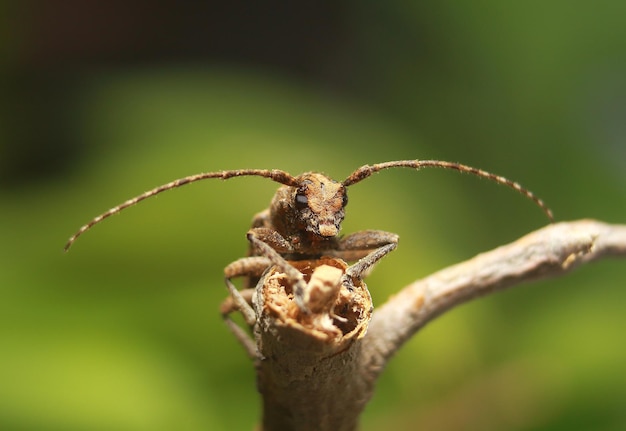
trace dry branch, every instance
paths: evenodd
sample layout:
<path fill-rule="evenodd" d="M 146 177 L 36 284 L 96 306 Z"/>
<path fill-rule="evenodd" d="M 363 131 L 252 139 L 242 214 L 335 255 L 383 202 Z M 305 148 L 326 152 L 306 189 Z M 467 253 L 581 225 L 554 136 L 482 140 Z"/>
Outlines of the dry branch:
<path fill-rule="evenodd" d="M 444 269 L 406 287 L 376 310 L 368 331 L 369 343 L 365 355 L 370 355 L 367 362 L 375 369 L 382 369 L 390 357 L 419 329 L 432 319 L 455 306 L 477 297 L 530 281 L 563 275 L 582 264 L 607 256 L 626 256 L 626 225 L 612 225 L 592 220 L 556 223 L 531 233 L 511 243 L 481 254 L 469 260 Z"/>
<path fill-rule="evenodd" d="M 613 225 L 591 220 L 581 220 L 550 225 L 509 244 L 479 255 L 467 261 L 442 270 L 424 279 L 410 284 L 374 312 L 370 322 L 369 293 L 358 281 L 352 286 L 341 286 L 339 279 L 344 267 L 331 260 L 318 264 L 335 266 L 333 270 L 320 271 L 320 277 L 311 277 L 310 269 L 306 277 L 309 285 L 320 291 L 311 300 L 325 299 L 327 305 L 316 303 L 314 315 L 301 315 L 288 302 L 293 296 L 278 273 L 267 275 L 258 286 L 254 306 L 258 321 L 254 329 L 257 348 L 259 354 L 257 362 L 259 390 L 262 394 L 264 407 L 263 430 L 357 430 L 358 417 L 373 393 L 375 381 L 391 356 L 419 329 L 432 319 L 455 306 L 474 298 L 528 281 L 562 275 L 582 264 L 607 256 L 626 256 L 626 225 Z"/>

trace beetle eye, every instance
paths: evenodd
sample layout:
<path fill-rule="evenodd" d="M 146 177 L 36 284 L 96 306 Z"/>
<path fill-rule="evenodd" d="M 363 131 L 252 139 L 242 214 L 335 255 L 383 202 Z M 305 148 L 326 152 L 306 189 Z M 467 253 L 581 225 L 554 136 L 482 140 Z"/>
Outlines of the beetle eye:
<path fill-rule="evenodd" d="M 344 192 L 344 194 L 342 198 L 342 207 L 345 207 L 347 205 L 348 201 L 348 197 L 347 193 Z"/>
<path fill-rule="evenodd" d="M 296 207 L 300 209 L 307 207 L 308 203 L 308 199 L 306 195 L 304 193 L 298 192 L 295 197 L 295 199 Z"/>

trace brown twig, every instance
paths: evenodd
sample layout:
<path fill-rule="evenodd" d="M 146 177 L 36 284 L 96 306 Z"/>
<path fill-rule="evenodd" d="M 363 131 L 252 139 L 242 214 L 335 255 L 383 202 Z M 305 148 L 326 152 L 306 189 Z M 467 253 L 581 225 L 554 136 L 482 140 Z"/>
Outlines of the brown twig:
<path fill-rule="evenodd" d="M 442 270 L 403 289 L 373 313 L 372 321 L 368 310 L 351 310 L 359 326 L 358 332 L 333 333 L 325 316 L 300 316 L 289 314 L 284 291 L 277 297 L 271 292 L 268 276 L 257 291 L 255 339 L 260 353 L 258 364 L 259 389 L 263 397 L 264 409 L 263 430 L 355 430 L 362 410 L 373 394 L 375 381 L 392 355 L 427 322 L 455 306 L 474 298 L 529 281 L 562 275 L 582 264 L 608 256 L 626 256 L 626 225 L 613 225 L 591 220 L 581 220 L 550 225 L 509 244 L 479 255 L 467 261 Z M 349 303 L 369 307 L 366 294 L 361 295 L 361 302 L 348 299 L 360 286 L 356 286 L 343 293 L 337 288 L 330 304 Z M 322 281 L 333 292 L 339 281 L 338 274 L 329 271 Z M 333 306 L 322 308 L 327 315 Z M 314 324 L 318 320 L 323 323 L 321 329 Z M 368 333 L 362 335 L 369 321 Z M 284 313 L 276 308 L 287 307 Z"/>
<path fill-rule="evenodd" d="M 626 256 L 626 225 L 611 225 L 591 219 L 553 224 L 529 234 L 511 243 L 481 254 L 469 260 L 444 269 L 406 287 L 376 310 L 369 328 L 367 348 L 364 353 L 366 362 L 375 370 L 381 370 L 392 355 L 412 336 L 429 321 L 455 306 L 475 298 L 526 282 L 563 275 L 582 264 L 608 256 Z"/>

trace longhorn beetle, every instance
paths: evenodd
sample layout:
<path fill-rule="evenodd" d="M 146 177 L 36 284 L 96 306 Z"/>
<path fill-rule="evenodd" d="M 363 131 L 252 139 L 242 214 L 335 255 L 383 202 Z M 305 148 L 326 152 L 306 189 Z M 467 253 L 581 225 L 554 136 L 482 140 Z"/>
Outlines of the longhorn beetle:
<path fill-rule="evenodd" d="M 236 303 L 240 305 L 245 301 L 230 280 L 235 277 L 248 277 L 248 287 L 254 286 L 255 282 L 268 267 L 275 265 L 293 281 L 295 302 L 302 311 L 307 312 L 306 284 L 302 274 L 287 262 L 329 256 L 357 262 L 348 268 L 342 278 L 342 284 L 349 284 L 349 278 L 360 279 L 382 258 L 397 247 L 398 238 L 396 234 L 375 230 L 360 231 L 343 237 L 338 236 L 344 216 L 344 210 L 348 202 L 347 188 L 384 169 L 401 167 L 415 169 L 430 167 L 456 170 L 478 176 L 512 188 L 533 201 L 553 221 L 552 211 L 537 196 L 517 183 L 498 175 L 458 163 L 433 160 L 401 160 L 361 166 L 340 183 L 320 173 L 308 172 L 295 177 L 281 170 L 244 169 L 202 173 L 181 178 L 155 188 L 128 200 L 96 217 L 78 230 L 65 245 L 66 252 L 79 236 L 106 218 L 159 193 L 198 181 L 213 178 L 226 179 L 243 176 L 257 176 L 264 177 L 281 184 L 273 198 L 269 208 L 254 217 L 252 226 L 246 235 L 250 245 L 248 256 L 237 260 L 225 268 L 225 282 Z M 254 316 L 244 316 L 249 324 L 253 324 Z"/>

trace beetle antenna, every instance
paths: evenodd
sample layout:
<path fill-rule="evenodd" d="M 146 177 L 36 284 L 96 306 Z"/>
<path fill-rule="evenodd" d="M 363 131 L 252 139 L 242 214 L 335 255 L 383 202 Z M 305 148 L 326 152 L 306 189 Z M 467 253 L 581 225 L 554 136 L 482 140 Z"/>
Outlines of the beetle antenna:
<path fill-rule="evenodd" d="M 523 187 L 519 184 L 504 177 L 479 169 L 458 163 L 434 160 L 404 160 L 387 162 L 371 165 L 364 165 L 356 170 L 343 181 L 343 185 L 347 187 L 357 183 L 377 172 L 388 168 L 403 167 L 417 169 L 431 167 L 447 169 L 451 169 L 481 177 L 506 186 L 515 190 L 534 202 L 547 216 L 551 222 L 554 222 L 553 214 L 549 207 L 542 200 L 529 190 Z"/>
<path fill-rule="evenodd" d="M 68 251 L 77 238 L 97 224 L 109 217 L 120 212 L 125 209 L 153 196 L 165 191 L 180 187 L 187 184 L 207 179 L 216 178 L 224 180 L 235 177 L 244 176 L 258 176 L 271 179 L 273 181 L 290 186 L 297 186 L 298 184 L 295 178 L 286 172 L 279 170 L 243 169 L 245 170 L 230 170 L 197 174 L 177 179 L 166 184 L 157 187 L 142 194 L 127 200 L 120 204 L 99 215 L 86 224 L 81 227 L 75 234 L 70 237 L 64 247 L 64 251 Z"/>

